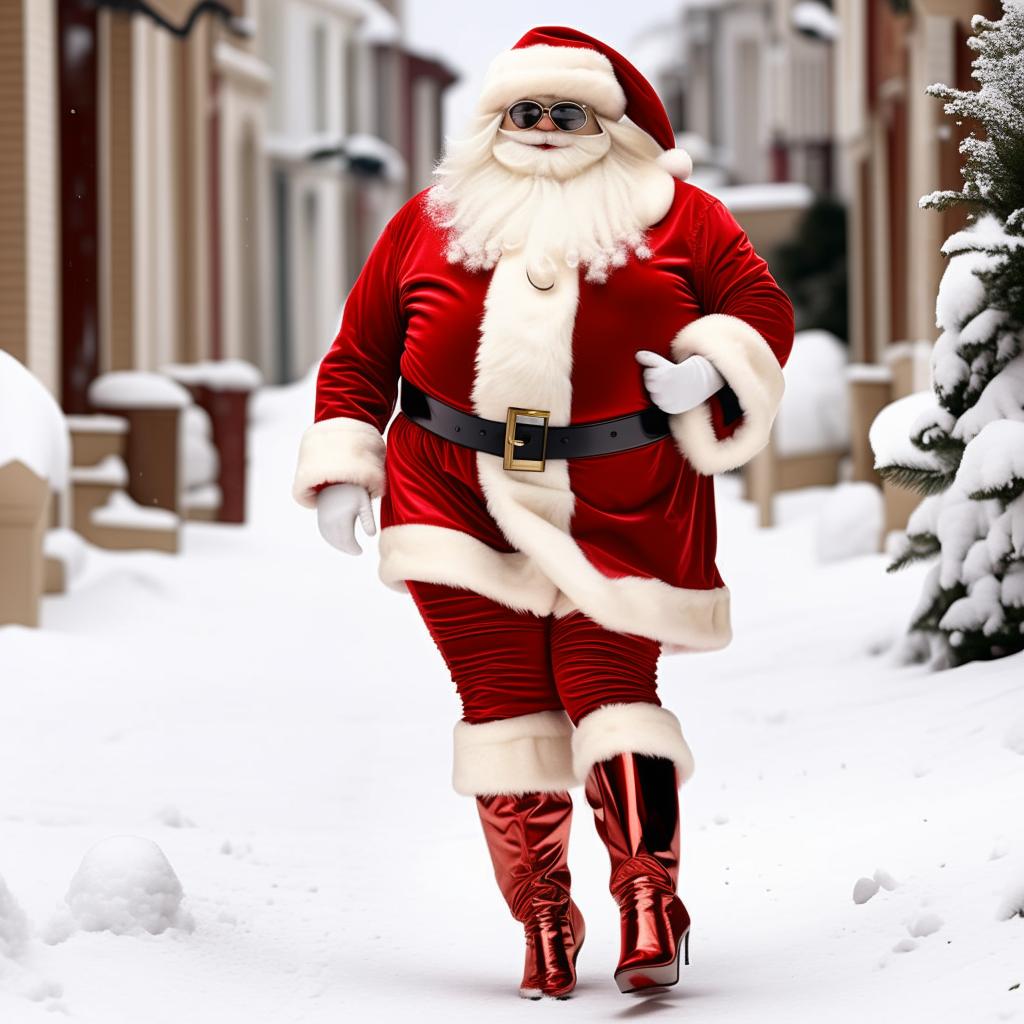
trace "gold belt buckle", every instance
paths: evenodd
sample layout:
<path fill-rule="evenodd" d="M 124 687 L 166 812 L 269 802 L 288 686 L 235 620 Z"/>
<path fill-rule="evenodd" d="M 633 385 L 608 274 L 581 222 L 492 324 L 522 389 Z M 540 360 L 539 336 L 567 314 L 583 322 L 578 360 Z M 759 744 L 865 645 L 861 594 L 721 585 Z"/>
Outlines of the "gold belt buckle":
<path fill-rule="evenodd" d="M 549 411 L 528 409 L 508 406 L 506 424 L 503 469 L 510 470 L 543 471 L 545 467 Z M 528 442 L 515 438 L 516 427 L 520 421 L 533 424 L 543 424 L 542 451 L 541 459 L 515 458 L 515 449 L 523 446 Z"/>

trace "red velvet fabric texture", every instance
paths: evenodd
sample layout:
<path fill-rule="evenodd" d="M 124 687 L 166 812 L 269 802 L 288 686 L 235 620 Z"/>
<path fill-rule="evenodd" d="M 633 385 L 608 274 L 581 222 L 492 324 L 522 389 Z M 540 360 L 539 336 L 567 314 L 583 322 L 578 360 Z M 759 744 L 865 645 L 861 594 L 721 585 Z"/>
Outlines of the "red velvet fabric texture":
<path fill-rule="evenodd" d="M 604 284 L 581 281 L 572 352 L 572 423 L 585 422 L 635 413 L 650 403 L 634 353 L 643 347 L 671 358 L 670 343 L 681 328 L 707 313 L 720 312 L 742 319 L 760 333 L 783 364 L 793 342 L 793 306 L 725 205 L 696 186 L 677 180 L 673 204 L 665 217 L 647 231 L 652 257 L 614 268 Z M 340 331 L 319 369 L 314 420 L 354 416 L 385 432 L 397 404 L 399 374 L 451 405 L 473 413 L 471 397 L 484 300 L 492 274 L 447 263 L 443 232 L 431 219 L 421 192 L 388 223 L 348 298 Z M 639 449 L 569 462 L 570 487 L 576 499 L 570 534 L 591 563 L 603 575 L 659 579 L 675 587 L 706 590 L 725 586 L 715 563 L 717 539 L 713 478 L 696 472 L 670 436 Z M 477 537 L 497 550 L 511 551 L 486 508 L 477 480 L 476 453 L 438 438 L 399 415 L 387 433 L 386 480 L 380 511 L 381 528 L 413 523 L 448 527 Z M 745 419 L 740 416 L 726 428 L 720 400 L 711 398 L 710 407 L 717 437 L 728 437 Z M 531 395 L 522 395 L 521 406 L 532 407 Z"/>
<path fill-rule="evenodd" d="M 564 708 L 574 725 L 587 714 L 606 704 L 643 702 L 661 705 L 656 689 L 660 643 L 647 638 L 609 631 L 578 611 L 561 618 L 521 613 L 468 590 L 430 582 L 408 581 L 408 587 L 429 632 L 450 671 L 463 705 L 463 720 L 474 724 Z"/>

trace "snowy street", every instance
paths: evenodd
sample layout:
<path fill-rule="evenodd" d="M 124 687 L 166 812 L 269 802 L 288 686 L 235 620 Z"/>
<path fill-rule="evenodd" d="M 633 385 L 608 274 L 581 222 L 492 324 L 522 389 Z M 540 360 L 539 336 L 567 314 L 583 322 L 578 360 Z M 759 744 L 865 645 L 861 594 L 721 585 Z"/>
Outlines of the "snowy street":
<path fill-rule="evenodd" d="M 1024 1021 L 1024 654 L 938 673 L 896 665 L 889 649 L 906 627 L 928 564 L 887 575 L 883 554 L 822 563 L 814 552 L 819 515 L 842 490 L 811 488 L 778 496 L 778 527 L 759 531 L 736 476 L 718 477 L 718 565 L 732 593 L 734 641 L 721 652 L 661 659 L 660 697 L 679 717 L 697 763 L 682 791 L 682 896 L 693 919 L 689 961 L 675 990 L 647 998 L 620 996 L 611 978 L 618 952 L 618 915 L 607 889 L 607 857 L 578 789 L 570 864 L 587 931 L 575 997 L 565 1002 L 519 1000 L 523 936 L 498 893 L 473 802 L 450 788 L 451 732 L 460 708 L 446 669 L 409 597 L 387 590 L 376 577 L 376 540 L 357 531 L 364 555 L 348 558 L 320 540 L 312 513 L 295 504 L 289 492 L 300 435 L 313 416 L 313 379 L 254 395 L 250 525 L 187 524 L 181 556 L 89 550 L 86 568 L 66 595 L 44 600 L 43 629 L 0 628 L 0 1023 L 52 1020 L 55 1011 L 85 1024 L 273 1024 L 351 1021 L 516 1021 L 535 1015 L 574 1021 L 685 1015 L 699 1024 Z M 165 853 L 185 892 L 177 924 L 156 935 L 86 931 L 70 923 L 65 896 L 85 853 L 101 839 L 126 835 L 149 838 Z"/>

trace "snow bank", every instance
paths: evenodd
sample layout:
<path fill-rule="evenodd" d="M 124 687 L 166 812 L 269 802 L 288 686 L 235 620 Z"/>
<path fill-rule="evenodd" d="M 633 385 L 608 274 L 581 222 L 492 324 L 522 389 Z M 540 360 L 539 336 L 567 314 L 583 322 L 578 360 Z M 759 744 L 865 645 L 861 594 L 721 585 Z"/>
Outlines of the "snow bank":
<path fill-rule="evenodd" d="M 39 379 L 9 353 L 0 349 L 0 467 L 11 461 L 21 461 L 38 476 L 48 481 L 52 490 L 63 493 L 67 485 L 70 460 L 70 436 L 60 406 Z"/>
<path fill-rule="evenodd" d="M 93 406 L 101 408 L 184 408 L 191 404 L 191 397 L 183 387 L 162 374 L 143 371 L 116 371 L 98 376 L 89 386 L 88 399 Z"/>
<path fill-rule="evenodd" d="M 78 576 L 84 568 L 87 556 L 87 546 L 81 535 L 73 530 L 65 528 L 55 528 L 47 531 L 44 536 L 43 549 L 46 557 L 55 559 L 63 563 L 66 580 L 70 580 Z"/>
<path fill-rule="evenodd" d="M 109 497 L 105 505 L 92 511 L 91 520 L 94 525 L 121 528 L 162 529 L 174 529 L 179 525 L 180 519 L 178 515 L 167 509 L 140 505 L 124 492 L 114 491 Z"/>
<path fill-rule="evenodd" d="M 29 933 L 26 915 L 9 891 L 2 876 L 0 876 L 0 973 L 3 973 L 3 961 L 15 959 L 23 954 L 28 941 Z"/>
<path fill-rule="evenodd" d="M 160 847 L 149 839 L 132 836 L 116 836 L 101 841 L 87 852 L 68 889 L 66 903 L 76 924 L 85 931 L 107 931 L 117 934 L 137 935 L 142 933 L 159 934 L 170 928 L 192 929 L 192 918 L 182 906 L 183 891 L 180 881 Z"/>
<path fill-rule="evenodd" d="M 849 401 L 846 374 L 847 350 L 835 335 L 823 330 L 807 330 L 796 333 L 791 354 L 784 368 L 785 393 L 773 427 L 773 442 L 777 453 L 785 456 L 849 448 Z"/>
<path fill-rule="evenodd" d="M 824 563 L 878 552 L 884 524 L 884 502 L 881 490 L 872 483 L 846 481 L 831 489 L 818 514 L 815 537 L 817 558 Z"/>

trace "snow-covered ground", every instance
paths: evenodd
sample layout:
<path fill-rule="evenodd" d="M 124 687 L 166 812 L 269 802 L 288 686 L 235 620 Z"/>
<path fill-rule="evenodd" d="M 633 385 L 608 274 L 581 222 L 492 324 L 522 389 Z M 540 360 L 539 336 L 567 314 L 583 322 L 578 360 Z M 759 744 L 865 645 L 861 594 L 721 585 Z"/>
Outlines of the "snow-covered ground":
<path fill-rule="evenodd" d="M 473 803 L 450 789 L 451 728 L 459 713 L 454 688 L 411 600 L 377 582 L 375 539 L 359 559 L 341 555 L 320 541 L 312 514 L 293 503 L 289 491 L 299 437 L 312 413 L 311 379 L 256 395 L 251 526 L 186 525 L 183 556 L 93 551 L 71 594 L 45 599 L 43 630 L 0 629 L 0 879 L 0 1022 L 19 1024 L 63 1013 L 84 1024 L 510 1020 L 537 1015 L 565 1020 L 613 1019 L 651 1012 L 685 1013 L 704 1024 L 1024 1020 L 1024 917 L 1010 915 L 1024 904 L 1024 656 L 937 673 L 892 665 L 888 651 L 919 596 L 925 565 L 887 576 L 883 554 L 822 563 L 815 556 L 817 524 L 831 492 L 815 488 L 779 497 L 779 527 L 759 531 L 733 477 L 719 478 L 719 565 L 733 593 L 734 642 L 723 652 L 662 659 L 661 697 L 682 718 L 697 772 L 684 787 L 681 892 L 693 918 L 691 960 L 676 988 L 646 1001 L 618 994 L 611 977 L 617 954 L 617 913 L 607 890 L 607 862 L 584 801 L 578 801 L 571 860 L 575 896 L 589 923 L 575 998 L 525 1004 L 517 996 L 523 941 L 496 888 Z"/>

